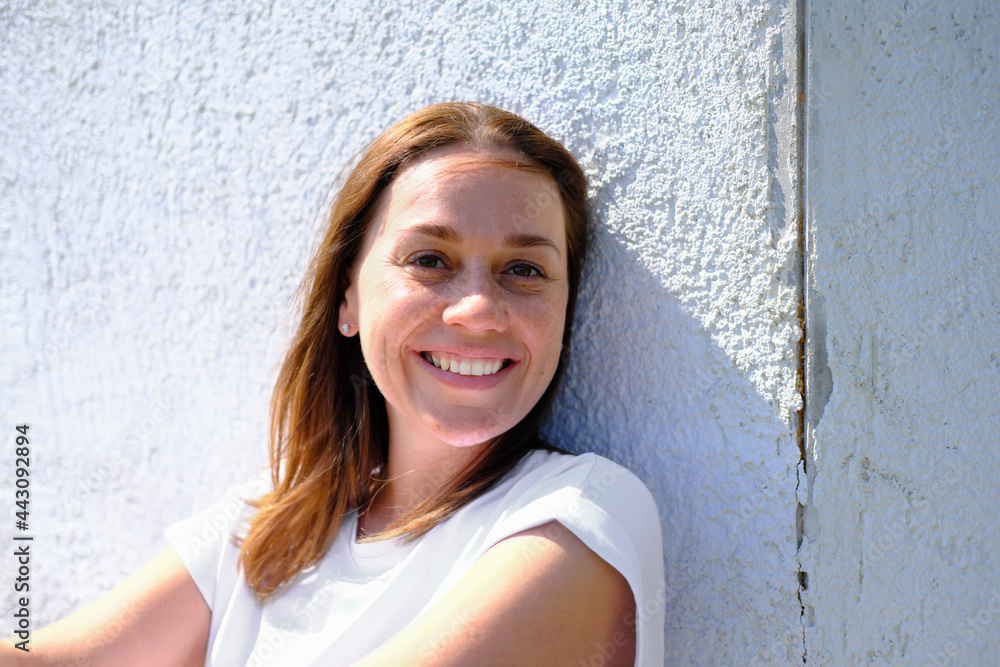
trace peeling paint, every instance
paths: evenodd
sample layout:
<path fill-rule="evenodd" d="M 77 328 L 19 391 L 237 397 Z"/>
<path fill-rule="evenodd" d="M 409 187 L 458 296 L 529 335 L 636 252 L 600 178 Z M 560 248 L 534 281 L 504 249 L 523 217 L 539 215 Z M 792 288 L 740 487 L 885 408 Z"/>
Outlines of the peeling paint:
<path fill-rule="evenodd" d="M 806 306 L 809 334 L 807 339 L 806 370 L 806 421 L 810 429 L 815 429 L 819 424 L 833 391 L 833 377 L 828 363 L 827 352 L 827 333 L 826 316 L 823 297 L 817 295 L 811 286 L 807 286 L 808 297 Z"/>

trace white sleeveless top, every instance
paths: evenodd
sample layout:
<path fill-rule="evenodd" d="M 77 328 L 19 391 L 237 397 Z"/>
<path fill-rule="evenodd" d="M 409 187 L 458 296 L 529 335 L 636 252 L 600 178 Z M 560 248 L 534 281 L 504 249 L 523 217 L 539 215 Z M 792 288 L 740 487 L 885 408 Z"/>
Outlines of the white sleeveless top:
<path fill-rule="evenodd" d="M 330 550 L 320 563 L 301 572 L 288 587 L 261 605 L 237 572 L 238 549 L 229 536 L 239 531 L 253 511 L 243 500 L 258 497 L 267 489 L 260 484 L 242 486 L 208 510 L 168 528 L 165 535 L 183 561 L 211 609 L 212 619 L 206 662 L 207 667 L 349 665 L 376 649 L 446 594 L 491 546 L 517 533 L 556 519 L 625 577 L 636 600 L 637 652 L 635 666 L 662 666 L 663 657 L 664 587 L 661 532 L 654 500 L 641 481 L 624 468 L 595 454 L 572 455 L 535 451 L 526 456 L 501 482 L 413 543 L 405 546 L 393 540 L 357 544 L 357 511 L 348 513 Z M 595 645 L 595 661 L 605 664 L 601 651 L 614 648 Z"/>

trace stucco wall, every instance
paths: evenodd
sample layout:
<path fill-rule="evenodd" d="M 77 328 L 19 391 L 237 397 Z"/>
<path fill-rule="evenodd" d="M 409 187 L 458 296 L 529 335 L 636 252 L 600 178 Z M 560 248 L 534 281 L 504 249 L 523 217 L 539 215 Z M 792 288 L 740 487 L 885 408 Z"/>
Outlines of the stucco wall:
<path fill-rule="evenodd" d="M 0 369 L 3 441 L 10 442 L 16 422 L 32 425 L 32 608 L 35 625 L 48 623 L 99 595 L 163 547 L 162 528 L 202 507 L 264 462 L 268 392 L 282 348 L 288 300 L 301 273 L 327 188 L 353 153 L 394 119 L 435 100 L 479 98 L 519 111 L 561 140 L 580 158 L 592 180 L 595 220 L 593 251 L 583 285 L 570 374 L 546 431 L 554 442 L 576 450 L 594 449 L 631 466 L 655 491 L 664 525 L 667 664 L 774 664 L 802 657 L 795 555 L 797 292 L 797 250 L 794 151 L 794 24 L 787 4 L 738 1 L 717 4 L 469 2 L 354 2 L 331 3 L 81 3 L 71 11 L 48 4 L 10 3 L 0 13 L 0 197 L 0 314 L 5 351 Z M 11 557 L 4 546 L 0 634 L 9 634 Z M 10 497 L 13 461 L 8 446 L 0 447 L 0 488 Z M 11 544 L 12 518 L 0 519 L 0 544 Z"/>
<path fill-rule="evenodd" d="M 809 387 L 807 399 L 809 489 L 801 560 L 810 577 L 804 594 L 808 662 L 832 665 L 996 665 L 1000 603 L 997 506 L 1000 502 L 998 443 L 1000 372 L 997 326 L 1000 321 L 1000 187 L 996 178 L 1000 165 L 1000 19 L 995 2 L 840 3 L 812 3 L 808 19 L 807 162 Z"/>

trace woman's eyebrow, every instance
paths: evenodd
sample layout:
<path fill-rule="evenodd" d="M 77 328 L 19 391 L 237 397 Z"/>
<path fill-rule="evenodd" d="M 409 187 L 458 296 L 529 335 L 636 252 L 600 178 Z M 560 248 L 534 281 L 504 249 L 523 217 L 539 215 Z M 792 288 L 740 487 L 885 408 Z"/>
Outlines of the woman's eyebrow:
<path fill-rule="evenodd" d="M 514 248 L 539 247 L 548 247 L 555 251 L 557 255 L 561 254 L 556 244 L 550 239 L 544 236 L 524 233 L 513 233 L 507 235 L 503 242 L 503 246 Z"/>
<path fill-rule="evenodd" d="M 407 231 L 424 235 L 444 241 L 455 242 L 460 241 L 460 236 L 455 229 L 446 225 L 424 223 L 411 226 Z"/>
<path fill-rule="evenodd" d="M 502 246 L 510 248 L 545 247 L 551 248 L 557 255 L 561 255 L 558 246 L 550 239 L 545 236 L 525 233 L 510 233 L 503 239 Z M 451 242 L 461 242 L 461 235 L 453 228 L 446 225 L 427 223 L 410 226 L 407 231 L 432 237 L 441 240 Z"/>

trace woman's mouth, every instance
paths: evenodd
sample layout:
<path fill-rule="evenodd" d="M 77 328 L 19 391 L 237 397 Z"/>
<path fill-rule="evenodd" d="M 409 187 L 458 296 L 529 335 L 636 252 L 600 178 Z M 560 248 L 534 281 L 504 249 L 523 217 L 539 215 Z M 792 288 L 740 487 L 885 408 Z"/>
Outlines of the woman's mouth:
<path fill-rule="evenodd" d="M 511 360 L 506 359 L 461 357 L 453 355 L 446 355 L 439 353 L 421 352 L 421 356 L 436 367 L 455 374 L 466 376 L 477 376 L 492 375 L 507 367 Z"/>

